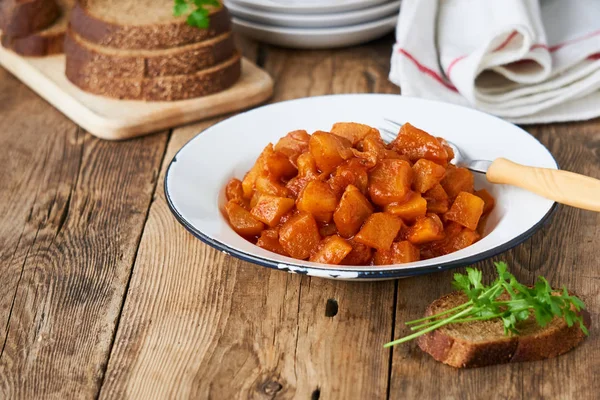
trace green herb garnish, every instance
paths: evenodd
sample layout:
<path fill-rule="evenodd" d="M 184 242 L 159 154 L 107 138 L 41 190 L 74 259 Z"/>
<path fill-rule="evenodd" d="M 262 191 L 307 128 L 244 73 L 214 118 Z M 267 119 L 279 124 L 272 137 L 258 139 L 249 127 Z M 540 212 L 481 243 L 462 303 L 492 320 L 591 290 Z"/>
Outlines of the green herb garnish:
<path fill-rule="evenodd" d="M 173 16 L 181 16 L 187 14 L 187 22 L 189 25 L 204 29 L 208 28 L 210 24 L 210 20 L 209 16 L 210 12 L 210 7 L 220 7 L 221 4 L 219 0 L 174 0 Z"/>
<path fill-rule="evenodd" d="M 453 286 L 465 293 L 469 300 L 463 304 L 435 315 L 411 321 L 406 323 L 415 333 L 385 344 L 384 348 L 409 341 L 427 333 L 449 324 L 496 319 L 501 319 L 504 326 L 504 333 L 508 335 L 518 333 L 517 323 L 528 319 L 532 312 L 539 326 L 545 327 L 554 317 L 564 318 L 568 326 L 578 323 L 581 330 L 588 336 L 588 331 L 579 312 L 585 305 L 579 298 L 570 295 L 565 287 L 558 295 L 551 287 L 545 278 L 539 277 L 534 287 L 530 288 L 519 283 L 515 277 L 507 271 L 507 264 L 503 262 L 494 263 L 498 273 L 498 277 L 489 287 L 482 284 L 482 272 L 472 268 L 467 268 L 467 274 L 455 273 Z M 499 300 L 500 296 L 507 293 L 509 300 Z"/>

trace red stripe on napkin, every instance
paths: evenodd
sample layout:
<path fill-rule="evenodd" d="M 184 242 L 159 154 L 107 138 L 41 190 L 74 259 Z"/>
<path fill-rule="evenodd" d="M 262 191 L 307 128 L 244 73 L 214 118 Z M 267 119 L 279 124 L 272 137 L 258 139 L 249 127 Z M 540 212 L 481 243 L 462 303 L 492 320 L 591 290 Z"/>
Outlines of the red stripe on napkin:
<path fill-rule="evenodd" d="M 453 91 L 458 92 L 458 90 L 453 85 L 449 83 L 439 74 L 435 71 L 425 66 L 418 61 L 409 53 L 405 50 L 399 47 L 398 52 L 406 57 L 414 63 L 418 67 L 419 71 L 433 78 L 447 88 Z"/>

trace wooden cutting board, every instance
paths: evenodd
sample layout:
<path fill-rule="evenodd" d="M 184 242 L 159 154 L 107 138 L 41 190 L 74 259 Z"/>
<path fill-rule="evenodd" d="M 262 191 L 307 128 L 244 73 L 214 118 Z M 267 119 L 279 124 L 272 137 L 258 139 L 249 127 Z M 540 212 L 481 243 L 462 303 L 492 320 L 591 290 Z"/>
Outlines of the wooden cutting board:
<path fill-rule="evenodd" d="M 239 81 L 228 90 L 209 96 L 188 100 L 169 102 L 150 102 L 113 99 L 84 92 L 69 82 L 64 74 L 65 66 L 65 56 L 61 55 L 39 58 L 22 57 L 12 52 L 0 47 L 0 64 L 19 79 L 69 118 L 92 134 L 100 138 L 110 140 L 123 140 L 218 115 L 251 107 L 264 101 L 272 95 L 273 83 L 269 75 L 246 59 L 242 59 L 242 75 Z"/>

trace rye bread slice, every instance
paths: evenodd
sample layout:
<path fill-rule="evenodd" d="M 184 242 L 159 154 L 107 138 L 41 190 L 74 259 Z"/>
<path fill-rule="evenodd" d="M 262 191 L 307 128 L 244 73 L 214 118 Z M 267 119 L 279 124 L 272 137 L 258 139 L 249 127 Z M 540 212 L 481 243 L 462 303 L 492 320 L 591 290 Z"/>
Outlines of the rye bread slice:
<path fill-rule="evenodd" d="M 76 33 L 68 29 L 65 41 L 65 53 L 69 63 L 78 65 L 81 75 L 126 79 L 190 74 L 217 64 L 231 57 L 235 51 L 235 44 L 231 31 L 208 40 L 179 47 L 162 50 L 124 50 L 110 48 L 94 44 L 82 38 Z"/>
<path fill-rule="evenodd" d="M 418 344 L 421 349 L 432 356 L 436 360 L 457 368 L 471 368 L 498 364 L 541 360 L 558 356 L 571 350 L 584 340 L 585 336 L 577 324 L 569 328 L 563 319 L 555 318 L 545 327 L 540 327 L 533 317 L 519 324 L 519 334 L 511 336 L 504 335 L 503 322 L 499 320 L 480 321 L 468 323 L 452 324 L 419 337 Z M 454 292 L 440 298 L 432 303 L 426 311 L 426 316 L 433 315 L 461 304 L 468 300 L 462 292 Z M 589 328 L 590 324 L 590 316 L 586 311 L 582 310 L 585 325 Z"/>
<path fill-rule="evenodd" d="M 53 0 L 0 0 L 0 28 L 4 35 L 16 37 L 28 36 L 49 26 L 56 21 L 60 14 L 60 9 L 57 3 Z"/>
<path fill-rule="evenodd" d="M 75 0 L 57 0 L 61 14 L 59 18 L 49 27 L 28 36 L 20 37 L 14 37 L 3 34 L 1 40 L 2 46 L 24 56 L 34 56 L 38 57 L 62 53 L 63 51 L 64 38 L 69 19 L 69 14 L 74 4 Z"/>
<path fill-rule="evenodd" d="M 173 2 L 164 0 L 120 1 L 111 0 L 80 0 L 73 11 L 70 23 L 73 30 L 87 41 L 104 46 L 123 49 L 143 49 L 148 50 L 169 48 L 202 41 L 219 35 L 230 30 L 230 15 L 224 6 L 211 10 L 209 28 L 201 29 L 187 25 L 185 17 L 174 17 L 172 14 Z"/>
<path fill-rule="evenodd" d="M 155 101 L 171 101 L 188 99 L 212 94 L 226 89 L 233 85 L 239 78 L 241 73 L 241 56 L 236 52 L 233 56 L 221 63 L 207 69 L 200 70 L 193 74 L 134 79 L 121 79 L 83 74 L 77 63 L 67 58 L 66 75 L 71 82 L 83 90 L 94 94 L 121 99 Z"/>

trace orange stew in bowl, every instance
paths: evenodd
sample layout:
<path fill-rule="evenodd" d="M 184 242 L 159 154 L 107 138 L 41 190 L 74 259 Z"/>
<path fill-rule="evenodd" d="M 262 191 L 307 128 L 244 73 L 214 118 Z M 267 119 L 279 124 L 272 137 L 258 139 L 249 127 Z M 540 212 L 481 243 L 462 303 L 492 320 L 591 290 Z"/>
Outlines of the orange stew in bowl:
<path fill-rule="evenodd" d="M 274 145 L 267 145 L 243 180 L 233 179 L 227 184 L 225 213 L 232 228 L 239 234 L 266 250 L 299 259 L 321 263 L 351 265 L 382 265 L 412 262 L 448 254 L 469 246 L 480 239 L 486 217 L 494 206 L 494 198 L 484 189 L 475 191 L 472 172 L 449 163 L 455 155 L 444 139 L 435 137 L 407 123 L 403 125 L 396 139 L 386 146 L 377 129 L 358 123 L 335 123 L 330 132 L 318 131 L 310 135 L 304 130 L 290 132 Z"/>

